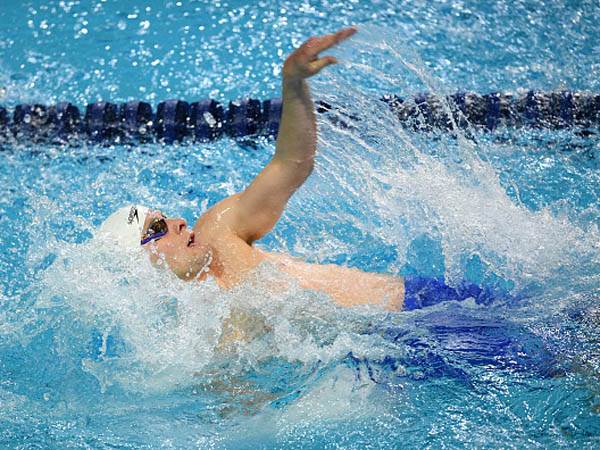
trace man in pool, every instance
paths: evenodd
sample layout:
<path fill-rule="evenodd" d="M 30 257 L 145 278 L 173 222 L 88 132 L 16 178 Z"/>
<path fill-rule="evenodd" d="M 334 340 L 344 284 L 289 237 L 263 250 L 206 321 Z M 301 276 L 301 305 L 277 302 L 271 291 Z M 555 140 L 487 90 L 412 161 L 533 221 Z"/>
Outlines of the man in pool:
<path fill-rule="evenodd" d="M 310 264 L 287 255 L 264 252 L 251 245 L 270 231 L 279 219 L 290 197 L 304 182 L 313 170 L 317 139 L 316 119 L 307 79 L 337 61 L 333 56 L 320 56 L 323 52 L 350 37 L 356 32 L 356 28 L 346 28 L 335 33 L 309 39 L 289 56 L 283 65 L 283 108 L 274 156 L 247 188 L 242 192 L 224 199 L 205 212 L 190 230 L 183 219 L 167 218 L 160 212 L 141 207 L 123 208 L 115 213 L 102 225 L 101 230 L 118 235 L 121 241 L 145 248 L 153 263 L 164 261 L 177 276 L 185 280 L 203 280 L 210 276 L 222 287 L 227 289 L 243 281 L 247 274 L 264 261 L 270 261 L 297 281 L 301 287 L 325 293 L 337 304 L 348 307 L 371 304 L 390 310 L 415 309 L 445 299 L 463 299 L 470 296 L 479 297 L 482 291 L 473 286 L 456 290 L 444 285 L 441 280 L 431 280 L 415 277 L 405 279 L 385 274 L 367 273 L 357 269 L 331 265 Z"/>

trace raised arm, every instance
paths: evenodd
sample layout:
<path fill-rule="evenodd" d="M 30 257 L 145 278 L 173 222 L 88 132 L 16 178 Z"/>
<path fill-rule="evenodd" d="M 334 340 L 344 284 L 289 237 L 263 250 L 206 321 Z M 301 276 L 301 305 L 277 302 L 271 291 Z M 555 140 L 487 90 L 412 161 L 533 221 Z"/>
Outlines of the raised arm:
<path fill-rule="evenodd" d="M 288 57 L 283 67 L 283 105 L 275 155 L 254 180 L 246 190 L 226 201 L 231 209 L 229 228 L 247 243 L 258 239 L 271 230 L 281 215 L 289 198 L 303 183 L 312 171 L 316 147 L 317 135 L 314 107 L 306 79 L 318 73 L 325 67 L 338 62 L 331 56 L 320 57 L 319 53 L 333 46 L 357 32 L 355 28 L 347 28 L 332 34 L 311 38 Z"/>

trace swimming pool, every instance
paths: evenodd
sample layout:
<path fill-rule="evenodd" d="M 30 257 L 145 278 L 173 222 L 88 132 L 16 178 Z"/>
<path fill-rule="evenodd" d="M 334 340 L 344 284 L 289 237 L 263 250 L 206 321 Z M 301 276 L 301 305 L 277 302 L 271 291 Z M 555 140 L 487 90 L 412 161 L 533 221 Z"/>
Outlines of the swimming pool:
<path fill-rule="evenodd" d="M 315 173 L 294 199 L 276 230 L 259 245 L 317 262 L 334 262 L 373 271 L 446 277 L 498 285 L 519 294 L 519 300 L 483 306 L 452 302 L 410 313 L 390 314 L 373 309 L 341 310 L 324 297 L 298 289 L 275 295 L 258 282 L 224 294 L 209 282 L 199 289 L 103 253 L 90 242 L 94 228 L 116 207 L 137 200 L 191 220 L 214 202 L 243 188 L 274 151 L 270 140 L 224 140 L 192 145 L 91 146 L 11 145 L 0 152 L 0 277 L 0 444 L 7 448 L 448 448 L 595 448 L 599 439 L 598 338 L 600 281 L 599 132 L 584 136 L 578 130 L 502 129 L 489 133 L 415 132 L 399 127 L 391 111 L 375 99 L 384 94 L 512 91 L 519 89 L 600 91 L 597 23 L 600 9 L 594 1 L 565 5 L 540 2 L 408 2 L 304 2 L 82 2 L 50 2 L 12 2 L 0 12 L 0 69 L 1 105 L 67 100 L 81 106 L 97 100 L 157 102 L 169 98 L 231 100 L 248 96 L 263 99 L 277 97 L 281 62 L 288 52 L 308 36 L 357 22 L 362 32 L 336 53 L 345 63 L 312 83 L 316 97 L 340 107 L 350 127 L 341 128 L 328 114 L 320 117 L 319 157 Z M 222 318 L 240 312 L 268 324 L 272 331 L 223 354 L 214 349 Z M 264 266 L 258 278 L 278 278 L 271 267 Z"/>

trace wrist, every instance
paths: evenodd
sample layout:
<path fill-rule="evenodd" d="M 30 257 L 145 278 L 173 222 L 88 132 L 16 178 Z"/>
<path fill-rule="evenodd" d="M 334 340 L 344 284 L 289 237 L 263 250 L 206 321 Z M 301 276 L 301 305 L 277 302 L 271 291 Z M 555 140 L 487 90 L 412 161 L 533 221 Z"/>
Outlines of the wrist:
<path fill-rule="evenodd" d="M 309 92 L 309 87 L 307 81 L 304 79 L 296 77 L 288 77 L 284 76 L 282 80 L 283 94 L 284 97 L 305 97 Z"/>
<path fill-rule="evenodd" d="M 284 86 L 289 87 L 293 87 L 297 88 L 301 86 L 304 82 L 304 81 L 301 77 L 295 76 L 284 75 L 282 78 L 282 82 Z"/>

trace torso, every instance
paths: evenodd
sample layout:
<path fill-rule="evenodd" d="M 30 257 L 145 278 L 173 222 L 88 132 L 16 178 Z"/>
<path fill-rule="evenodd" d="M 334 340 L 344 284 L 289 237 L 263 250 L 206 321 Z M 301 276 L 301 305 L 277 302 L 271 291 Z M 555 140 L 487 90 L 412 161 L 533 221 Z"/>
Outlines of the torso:
<path fill-rule="evenodd" d="M 219 223 L 220 215 L 224 212 L 217 209 L 208 212 L 199 219 L 194 228 L 198 241 L 209 246 L 212 250 L 212 260 L 208 273 L 202 273 L 199 277 L 200 282 L 211 275 L 222 288 L 228 289 L 240 283 L 262 262 L 270 262 L 282 272 L 293 278 L 303 288 L 325 293 L 330 296 L 333 301 L 342 306 L 353 306 L 373 304 L 395 311 L 402 309 L 404 297 L 404 283 L 402 279 L 388 275 L 363 272 L 357 269 L 333 265 L 312 264 L 287 255 L 263 251 L 244 241 Z M 236 342 L 248 342 L 268 332 L 269 328 L 261 317 L 233 307 L 229 318 L 224 321 L 223 328 L 218 347 L 221 352 L 236 349 Z M 281 289 L 281 285 L 274 288 Z"/>

